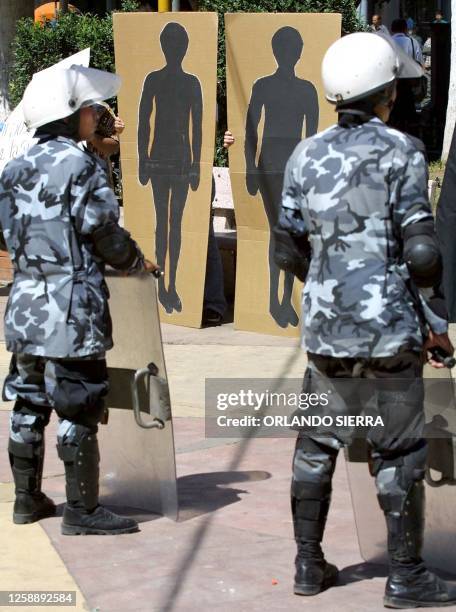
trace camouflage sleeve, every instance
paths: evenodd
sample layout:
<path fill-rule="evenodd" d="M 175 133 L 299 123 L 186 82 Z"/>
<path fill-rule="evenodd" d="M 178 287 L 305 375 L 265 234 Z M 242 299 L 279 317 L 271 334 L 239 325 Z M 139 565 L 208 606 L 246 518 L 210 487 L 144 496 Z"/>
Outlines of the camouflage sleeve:
<path fill-rule="evenodd" d="M 448 317 L 444 299 L 442 295 L 436 292 L 432 289 L 419 289 L 419 296 L 424 316 L 431 330 L 436 334 L 440 335 L 448 332 Z"/>
<path fill-rule="evenodd" d="M 287 163 L 284 174 L 284 180 L 282 192 L 282 208 L 283 212 L 301 210 L 303 202 L 302 201 L 302 186 L 298 180 L 299 167 L 296 162 L 296 153 L 293 153 Z"/>
<path fill-rule="evenodd" d="M 410 224 L 426 220 L 432 220 L 433 216 L 428 196 L 428 167 L 423 153 L 412 145 L 410 147 L 400 151 L 396 157 L 391 186 L 391 192 L 393 212 L 393 222 L 397 233 L 402 239 L 404 229 Z"/>
<path fill-rule="evenodd" d="M 2 174 L 0 171 L 0 206 L 4 207 L 3 206 L 4 204 L 3 200 L 7 198 L 6 191 L 6 189 L 2 180 Z M 6 242 L 4 238 L 2 225 L 1 220 L 1 210 L 0 213 L 0 250 L 7 250 L 7 247 Z"/>
<path fill-rule="evenodd" d="M 93 162 L 73 181 L 72 190 L 72 200 L 71 213 L 74 220 L 76 231 L 85 236 L 91 235 L 95 229 L 109 222 L 113 222 L 117 223 L 119 219 L 119 207 L 113 191 L 109 185 L 106 174 L 97 163 Z"/>
<path fill-rule="evenodd" d="M 73 183 L 72 215 L 77 232 L 84 236 L 91 236 L 96 229 L 111 222 L 118 224 L 119 218 L 119 206 L 113 191 L 108 182 L 106 174 L 97 163 L 90 166 L 90 172 L 86 170 L 85 174 L 90 173 L 90 179 L 84 181 L 84 173 Z M 127 272 L 141 271 L 144 267 L 144 257 L 140 249 L 134 240 L 129 238 L 138 256 Z"/>
<path fill-rule="evenodd" d="M 393 206 L 393 222 L 395 226 L 396 233 L 403 238 L 404 230 L 410 224 L 433 221 L 433 216 L 428 196 L 428 168 L 423 152 L 412 146 L 408 151 L 401 152 L 399 156 L 399 163 L 392 186 Z M 436 289 L 425 289 L 419 288 L 418 292 L 421 308 L 427 323 L 433 332 L 437 334 L 447 333 L 448 325 L 445 309 L 440 308 L 441 296 L 436 294 Z"/>
<path fill-rule="evenodd" d="M 284 181 L 282 193 L 282 203 L 279 215 L 278 224 L 280 228 L 285 230 L 291 235 L 297 238 L 305 237 L 307 241 L 308 230 L 302 214 L 302 211 L 305 204 L 305 197 L 303 193 L 302 182 L 298 179 L 303 174 L 297 158 L 302 148 L 302 142 L 297 148 L 288 161 L 284 175 Z"/>

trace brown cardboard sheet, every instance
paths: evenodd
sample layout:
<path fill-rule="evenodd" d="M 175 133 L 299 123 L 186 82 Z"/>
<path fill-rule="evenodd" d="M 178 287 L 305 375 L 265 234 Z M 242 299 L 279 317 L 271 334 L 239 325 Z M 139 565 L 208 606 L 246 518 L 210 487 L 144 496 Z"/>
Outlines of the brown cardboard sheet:
<path fill-rule="evenodd" d="M 127 125 L 121 137 L 121 154 L 125 224 L 148 258 L 158 262 L 166 272 L 158 283 L 161 321 L 195 328 L 201 326 L 210 209 L 216 110 L 217 13 L 113 13 L 116 71 L 122 78 L 122 86 L 118 97 L 119 113 Z"/>
<path fill-rule="evenodd" d="M 236 13 L 225 15 L 227 50 L 228 124 L 236 139 L 236 144 L 230 150 L 230 170 L 237 224 L 237 266 L 235 312 L 235 327 L 244 330 L 288 336 L 298 336 L 299 330 L 301 283 L 269 264 L 270 228 L 278 213 L 285 166 L 287 160 L 300 140 L 330 126 L 335 120 L 334 108 L 326 102 L 321 81 L 321 62 L 328 47 L 341 36 L 341 14 L 252 14 Z"/>

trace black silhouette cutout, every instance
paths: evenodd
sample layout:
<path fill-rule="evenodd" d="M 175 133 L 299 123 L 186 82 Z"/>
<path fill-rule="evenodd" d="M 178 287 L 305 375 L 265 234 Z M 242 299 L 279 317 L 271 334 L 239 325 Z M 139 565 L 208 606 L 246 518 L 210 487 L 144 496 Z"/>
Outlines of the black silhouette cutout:
<path fill-rule="evenodd" d="M 164 270 L 167 253 L 169 260 L 168 289 L 166 289 L 164 276 L 158 280 L 158 297 L 168 313 L 182 310 L 182 304 L 176 289 L 176 277 L 181 247 L 181 230 L 183 214 L 190 186 L 194 192 L 198 189 L 200 178 L 200 163 L 202 136 L 202 95 L 200 82 L 197 77 L 183 71 L 182 64 L 188 48 L 189 40 L 187 32 L 183 26 L 177 23 L 168 23 L 161 32 L 159 41 L 167 64 L 161 69 L 150 73 L 145 79 L 139 109 L 138 135 L 139 179 L 143 186 L 151 180 L 156 217 L 156 259 L 159 266 Z M 150 148 L 150 121 L 154 108 L 155 112 L 152 144 Z M 191 139 L 190 134 L 190 117 L 191 121 Z"/>
<path fill-rule="evenodd" d="M 318 96 L 315 87 L 308 81 L 295 77 L 295 67 L 302 54 L 303 42 L 301 35 L 296 29 L 287 26 L 277 30 L 272 39 L 272 50 L 278 67 L 275 73 L 258 79 L 253 86 L 247 114 L 245 150 L 246 168 L 246 183 L 249 194 L 256 195 L 259 189 L 262 199 L 271 231 L 278 218 L 285 166 L 294 149 L 303 137 L 313 136 L 317 131 L 319 116 Z M 285 273 L 282 301 L 279 300 L 279 286 L 280 270 L 273 261 L 274 241 L 272 230 L 269 241 L 270 294 L 269 310 L 278 325 L 284 328 L 289 324 L 297 326 L 299 319 L 291 303 L 294 276 L 290 273 Z M 262 141 L 258 147 L 258 128 L 264 108 L 264 125 Z M 259 150 L 258 164 L 255 162 Z M 305 123 L 305 136 L 302 131 Z"/>

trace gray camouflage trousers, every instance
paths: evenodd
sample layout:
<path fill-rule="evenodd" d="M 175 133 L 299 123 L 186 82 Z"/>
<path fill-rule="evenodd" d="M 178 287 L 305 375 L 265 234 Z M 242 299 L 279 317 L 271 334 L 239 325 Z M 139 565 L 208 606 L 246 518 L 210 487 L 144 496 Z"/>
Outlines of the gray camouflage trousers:
<path fill-rule="evenodd" d="M 24 354 L 14 354 L 11 360 L 9 373 L 5 380 L 3 391 L 3 400 L 16 400 L 10 418 L 10 441 L 16 444 L 33 446 L 42 445 L 44 437 L 44 429 L 49 422 L 53 408 L 60 418 L 58 438 L 63 438 L 73 424 L 81 425 L 95 434 L 103 417 L 104 407 L 103 397 L 108 393 L 108 376 L 104 354 L 91 356 L 90 358 L 54 359 Z"/>
<path fill-rule="evenodd" d="M 410 488 L 423 480 L 427 449 L 423 434 L 425 422 L 424 407 L 424 392 L 422 376 L 423 362 L 421 353 L 408 351 L 392 357 L 366 359 L 348 358 L 336 358 L 308 353 L 308 367 L 304 375 L 303 393 L 328 393 L 330 400 L 324 416 L 329 417 L 325 425 L 299 430 L 293 461 L 293 472 L 291 488 L 291 501 L 296 542 L 302 542 L 321 542 L 331 497 L 333 476 L 339 450 L 352 442 L 358 437 L 366 439 L 370 448 L 370 471 L 375 476 L 379 498 L 393 499 L 391 495 L 405 499 Z M 383 424 L 373 427 L 337 426 L 337 417 L 360 416 L 362 412 L 373 417 L 380 416 Z M 320 417 L 323 410 L 319 408 Z"/>

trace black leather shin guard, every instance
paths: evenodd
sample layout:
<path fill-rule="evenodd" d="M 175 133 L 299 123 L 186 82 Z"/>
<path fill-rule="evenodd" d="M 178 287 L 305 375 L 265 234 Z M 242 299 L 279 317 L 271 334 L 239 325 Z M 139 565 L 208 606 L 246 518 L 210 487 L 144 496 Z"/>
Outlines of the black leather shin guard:
<path fill-rule="evenodd" d="M 65 432 L 59 429 L 58 443 L 57 448 L 59 456 L 64 463 L 65 467 L 67 501 L 69 505 L 83 508 L 88 511 L 93 510 L 98 504 L 99 480 L 99 463 L 100 459 L 97 436 L 90 428 L 80 425 L 66 422 L 68 425 Z"/>
<path fill-rule="evenodd" d="M 32 493 L 41 492 L 41 487 L 45 448 L 44 437 L 44 429 L 48 421 L 48 417 L 34 411 L 32 404 L 18 400 L 11 415 L 10 434 L 8 446 L 9 459 L 14 479 L 16 492 Z"/>
<path fill-rule="evenodd" d="M 9 458 L 15 484 L 15 488 L 16 492 L 35 493 L 41 491 L 42 476 L 44 459 L 44 441 L 32 444 L 26 444 L 20 443 L 10 438 L 8 446 Z"/>
<path fill-rule="evenodd" d="M 308 439 L 304 441 L 298 441 L 293 464 L 293 477 L 291 489 L 291 503 L 295 538 L 298 548 L 298 554 L 302 556 L 319 558 L 323 557 L 320 546 L 323 536 L 330 504 L 332 488 L 331 482 L 338 452 Z"/>
<path fill-rule="evenodd" d="M 424 530 L 425 498 L 423 481 L 426 452 L 425 443 L 420 443 L 406 456 L 380 462 L 376 471 L 376 481 L 379 503 L 385 515 L 388 532 L 388 550 L 392 569 L 408 571 L 413 568 L 419 569 L 423 567 L 421 556 Z"/>

